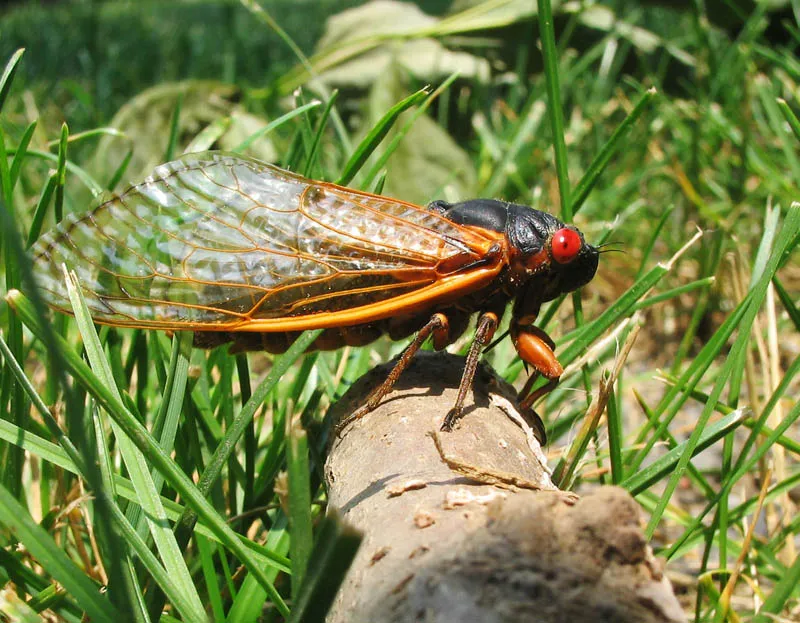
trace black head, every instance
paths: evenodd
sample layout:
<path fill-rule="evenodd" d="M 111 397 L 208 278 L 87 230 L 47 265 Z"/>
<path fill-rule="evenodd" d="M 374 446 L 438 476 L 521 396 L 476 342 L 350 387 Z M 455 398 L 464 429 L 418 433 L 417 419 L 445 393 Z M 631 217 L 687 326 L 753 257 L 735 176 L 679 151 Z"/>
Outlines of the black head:
<path fill-rule="evenodd" d="M 512 204 L 508 206 L 507 236 L 516 255 L 516 269 L 523 272 L 533 282 L 541 302 L 553 299 L 561 294 L 576 290 L 589 282 L 594 276 L 598 266 L 599 250 L 585 241 L 583 234 L 573 226 L 567 225 L 552 215 L 526 206 Z"/>

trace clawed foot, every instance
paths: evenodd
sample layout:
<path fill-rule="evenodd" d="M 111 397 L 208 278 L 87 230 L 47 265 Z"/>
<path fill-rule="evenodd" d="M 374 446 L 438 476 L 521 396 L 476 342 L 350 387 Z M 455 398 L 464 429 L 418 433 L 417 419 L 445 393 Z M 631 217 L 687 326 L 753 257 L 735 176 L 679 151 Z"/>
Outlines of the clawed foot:
<path fill-rule="evenodd" d="M 443 421 L 440 427 L 440 431 L 445 432 L 451 432 L 454 426 L 463 415 L 462 409 L 454 408 L 448 412 Z"/>
<path fill-rule="evenodd" d="M 348 416 L 339 421 L 334 428 L 334 433 L 337 438 L 341 438 L 342 434 L 347 427 L 354 422 L 362 418 L 375 409 L 367 403 Z M 463 409 L 454 407 L 447 414 L 443 420 L 439 431 L 446 432 L 451 432 L 463 415 Z"/>
<path fill-rule="evenodd" d="M 373 410 L 368 405 L 364 405 L 348 416 L 340 420 L 336 425 L 334 429 L 334 433 L 337 438 L 341 438 L 343 432 L 350 424 L 362 418 Z"/>

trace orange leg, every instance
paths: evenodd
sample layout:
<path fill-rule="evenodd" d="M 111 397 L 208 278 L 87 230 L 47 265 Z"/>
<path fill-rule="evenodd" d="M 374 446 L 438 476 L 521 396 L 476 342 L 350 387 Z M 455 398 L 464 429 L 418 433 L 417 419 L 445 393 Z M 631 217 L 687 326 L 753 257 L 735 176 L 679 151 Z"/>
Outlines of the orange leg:
<path fill-rule="evenodd" d="M 499 321 L 497 314 L 490 312 L 486 312 L 479 317 L 475 337 L 468 354 L 455 405 L 446 415 L 440 428 L 441 431 L 451 431 L 453 426 L 463 416 L 463 404 L 472 386 L 479 359 L 484 347 L 490 342 L 496 331 Z"/>
<path fill-rule="evenodd" d="M 435 347 L 446 345 L 449 332 L 449 323 L 447 317 L 441 313 L 436 313 L 431 318 L 418 332 L 412 341 L 402 354 L 384 382 L 373 391 L 362 406 L 349 416 L 338 422 L 335 429 L 337 436 L 351 423 L 363 417 L 375 409 L 381 401 L 392 389 L 394 385 L 402 374 L 409 366 L 413 358 L 428 338 L 433 336 Z"/>
<path fill-rule="evenodd" d="M 560 377 L 563 373 L 563 368 L 553 353 L 554 343 L 544 331 L 532 326 L 522 327 L 516 324 L 511 331 L 513 343 L 523 361 L 532 366 L 534 371 L 519 394 L 521 408 L 529 408 L 539 398 L 553 390 L 557 385 Z M 535 392 L 530 393 L 532 386 L 540 374 L 551 381 Z"/>

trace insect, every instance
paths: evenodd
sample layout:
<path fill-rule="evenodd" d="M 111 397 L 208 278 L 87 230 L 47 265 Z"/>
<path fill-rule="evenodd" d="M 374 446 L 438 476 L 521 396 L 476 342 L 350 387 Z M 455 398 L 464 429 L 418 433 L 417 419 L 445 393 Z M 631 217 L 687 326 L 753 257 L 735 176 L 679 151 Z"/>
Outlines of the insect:
<path fill-rule="evenodd" d="M 553 341 L 533 325 L 542 303 L 589 283 L 597 270 L 599 253 L 577 229 L 542 211 L 497 200 L 479 199 L 452 204 L 437 200 L 426 207 L 306 178 L 256 160 L 222 152 L 191 154 L 156 168 L 152 176 L 82 215 L 67 217 L 56 229 L 41 238 L 34 249 L 37 279 L 50 306 L 68 314 L 71 309 L 63 282 L 62 263 L 75 271 L 94 321 L 119 327 L 194 331 L 196 346 L 211 347 L 230 342 L 240 351 L 284 352 L 305 329 L 325 329 L 311 349 L 327 350 L 365 345 L 385 334 L 395 340 L 415 335 L 386 380 L 347 421 L 355 420 L 377 407 L 427 338 L 440 351 L 465 332 L 472 315 L 478 313 L 477 328 L 468 355 L 456 402 L 442 421 L 441 430 L 450 430 L 461 416 L 481 352 L 493 338 L 508 302 L 513 301 L 510 335 L 521 358 L 550 383 L 531 394 L 531 379 L 518 397 L 522 408 L 529 409 L 537 397 L 554 386 L 563 371 L 553 352 Z"/>

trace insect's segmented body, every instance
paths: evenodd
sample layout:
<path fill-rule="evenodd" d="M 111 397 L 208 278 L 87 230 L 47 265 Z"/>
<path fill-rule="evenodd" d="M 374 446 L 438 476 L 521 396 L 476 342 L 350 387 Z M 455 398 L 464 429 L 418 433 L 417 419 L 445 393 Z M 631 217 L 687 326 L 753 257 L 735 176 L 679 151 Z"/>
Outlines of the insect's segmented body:
<path fill-rule="evenodd" d="M 577 230 L 538 210 L 495 200 L 476 200 L 453 204 L 434 202 L 427 208 L 302 177 L 258 161 L 231 154 L 212 152 L 190 155 L 157 168 L 152 177 L 101 204 L 88 214 L 69 218 L 37 243 L 35 264 L 38 281 L 51 307 L 70 312 L 61 270 L 62 263 L 75 271 L 92 315 L 96 322 L 123 327 L 196 331 L 196 344 L 209 347 L 232 341 L 237 349 L 283 352 L 304 329 L 325 329 L 313 347 L 328 350 L 347 345 L 362 346 L 385 334 L 396 340 L 422 330 L 423 338 L 432 334 L 436 348 L 442 348 L 462 334 L 474 312 L 493 319 L 482 332 L 491 335 L 508 302 L 513 300 L 512 336 L 524 359 L 530 351 L 525 345 L 536 332 L 529 331 L 541 303 L 589 282 L 597 267 L 598 253 Z"/>

